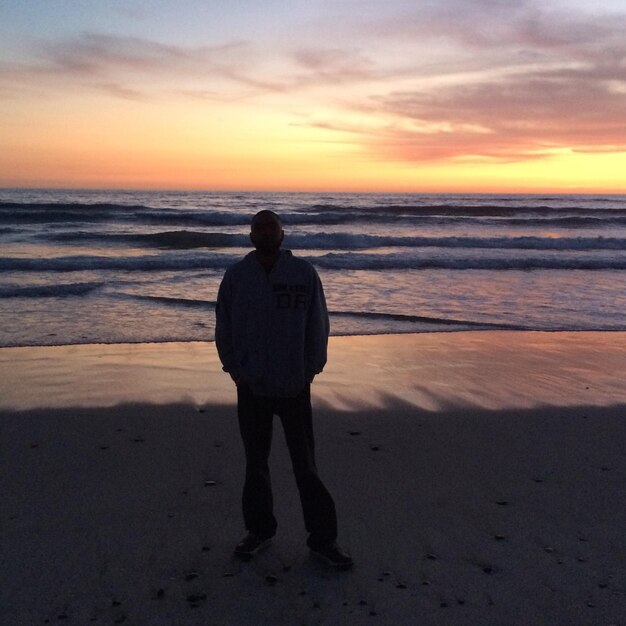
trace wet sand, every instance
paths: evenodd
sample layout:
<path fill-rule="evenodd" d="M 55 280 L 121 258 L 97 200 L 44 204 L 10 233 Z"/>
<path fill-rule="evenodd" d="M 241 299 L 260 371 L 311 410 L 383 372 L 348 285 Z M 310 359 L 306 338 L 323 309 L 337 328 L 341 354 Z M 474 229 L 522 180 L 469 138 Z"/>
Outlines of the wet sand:
<path fill-rule="evenodd" d="M 626 367 L 626 333 L 559 333 L 479 332 L 400 336 L 332 338 L 328 368 L 314 384 L 317 455 L 321 474 L 337 501 L 341 542 L 355 557 L 354 569 L 337 573 L 309 558 L 297 493 L 278 423 L 271 463 L 279 528 L 273 545 L 248 564 L 232 558 L 232 548 L 243 532 L 239 507 L 244 461 L 234 413 L 234 393 L 227 376 L 221 372 L 211 343 L 0 349 L 2 544 L 0 568 L 2 623 L 265 624 L 620 624 L 626 614 L 626 590 L 623 495 L 626 487 L 626 385 L 621 381 Z"/>

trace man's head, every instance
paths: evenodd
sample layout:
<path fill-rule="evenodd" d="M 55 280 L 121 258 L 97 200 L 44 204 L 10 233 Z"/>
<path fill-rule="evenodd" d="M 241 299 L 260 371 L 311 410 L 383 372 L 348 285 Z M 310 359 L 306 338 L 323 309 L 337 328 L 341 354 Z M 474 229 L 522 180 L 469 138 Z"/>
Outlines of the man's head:
<path fill-rule="evenodd" d="M 280 219 L 277 214 L 269 210 L 262 210 L 253 217 L 251 224 L 250 238 L 257 251 L 264 255 L 270 255 L 274 254 L 279 250 L 284 237 L 284 233 Z"/>

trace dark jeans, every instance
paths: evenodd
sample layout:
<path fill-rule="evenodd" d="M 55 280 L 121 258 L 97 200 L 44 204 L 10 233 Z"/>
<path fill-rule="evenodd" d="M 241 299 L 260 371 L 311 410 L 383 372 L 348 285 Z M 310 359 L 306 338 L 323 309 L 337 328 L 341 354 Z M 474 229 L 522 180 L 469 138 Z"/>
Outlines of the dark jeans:
<path fill-rule="evenodd" d="M 331 496 L 318 475 L 314 455 L 314 443 L 310 394 L 308 383 L 296 398 L 255 396 L 247 387 L 238 387 L 238 417 L 246 458 L 246 473 L 242 499 L 244 520 L 247 530 L 263 537 L 273 536 L 276 531 L 277 523 L 273 513 L 273 501 L 269 467 L 268 463 L 272 438 L 273 415 L 278 415 L 282 423 L 300 496 L 306 529 L 309 534 L 307 545 L 314 548 L 335 540 L 337 535 L 337 524 L 335 506 Z"/>

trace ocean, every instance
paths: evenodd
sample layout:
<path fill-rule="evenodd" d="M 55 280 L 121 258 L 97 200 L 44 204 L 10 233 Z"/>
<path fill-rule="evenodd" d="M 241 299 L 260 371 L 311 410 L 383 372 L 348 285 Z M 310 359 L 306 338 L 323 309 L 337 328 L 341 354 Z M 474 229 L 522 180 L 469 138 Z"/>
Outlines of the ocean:
<path fill-rule="evenodd" d="M 380 334 L 495 329 L 626 331 L 626 195 L 516 195 L 402 194 L 48 190 L 0 189 L 0 347 L 95 343 L 209 341 L 214 337 L 214 307 L 219 283 L 226 267 L 251 250 L 248 235 L 251 216 L 265 207 L 281 214 L 286 233 L 283 246 L 314 263 L 323 281 L 334 335 Z"/>

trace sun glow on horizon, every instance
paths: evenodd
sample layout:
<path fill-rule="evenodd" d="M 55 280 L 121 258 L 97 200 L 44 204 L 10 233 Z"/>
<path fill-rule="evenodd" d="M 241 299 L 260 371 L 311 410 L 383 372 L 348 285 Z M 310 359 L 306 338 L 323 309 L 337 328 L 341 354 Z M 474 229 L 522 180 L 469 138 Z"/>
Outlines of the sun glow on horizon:
<path fill-rule="evenodd" d="M 623 77 L 625 10 L 617 3 L 584 3 L 569 12 L 555 1 L 524 0 L 513 10 L 486 0 L 448 0 L 415 8 L 399 0 L 377 3 L 296 2 L 288 9 L 271 5 L 262 17 L 253 7 L 221 8 L 222 28 L 199 25 L 207 6 L 194 0 L 177 12 L 172 2 L 149 8 L 138 2 L 81 10 L 69 5 L 54 11 L 40 0 L 26 14 L 23 4 L 12 0 L 0 7 L 0 186 L 303 191 L 625 192 L 626 150 L 626 82 Z"/>

